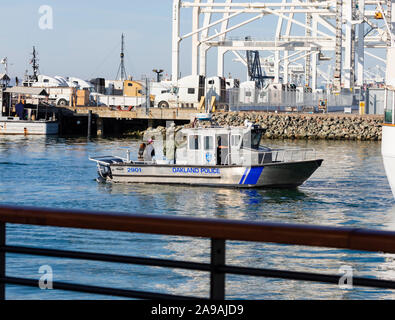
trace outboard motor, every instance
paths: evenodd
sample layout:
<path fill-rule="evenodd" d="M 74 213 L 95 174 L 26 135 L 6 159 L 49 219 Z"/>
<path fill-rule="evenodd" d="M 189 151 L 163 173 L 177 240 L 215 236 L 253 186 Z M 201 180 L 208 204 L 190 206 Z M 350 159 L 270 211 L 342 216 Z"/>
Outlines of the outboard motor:
<path fill-rule="evenodd" d="M 107 176 L 108 177 L 112 179 L 112 175 L 111 170 L 109 166 L 105 166 L 105 165 L 98 164 L 97 166 L 98 170 L 97 169 L 98 173 L 99 176 L 97 180 L 99 182 L 104 182 L 107 180 Z"/>

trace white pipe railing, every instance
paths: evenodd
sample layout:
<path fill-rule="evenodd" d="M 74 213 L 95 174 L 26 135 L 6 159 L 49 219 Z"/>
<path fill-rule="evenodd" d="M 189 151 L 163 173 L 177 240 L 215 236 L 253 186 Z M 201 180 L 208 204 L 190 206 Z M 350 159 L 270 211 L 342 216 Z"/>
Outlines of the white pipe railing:
<path fill-rule="evenodd" d="M 258 160 L 255 164 L 251 162 L 252 165 L 261 165 L 270 157 L 267 155 L 271 155 L 271 162 L 285 162 L 300 161 L 311 160 L 316 159 L 316 152 L 314 148 L 290 148 L 288 149 L 274 149 L 270 151 L 260 152 L 251 152 L 251 158 L 254 154 Z M 246 154 L 241 152 L 232 152 L 228 153 L 225 159 L 224 164 L 228 165 L 232 164 L 231 161 L 234 157 L 238 158 L 245 157 Z M 260 157 L 263 160 L 259 161 Z"/>

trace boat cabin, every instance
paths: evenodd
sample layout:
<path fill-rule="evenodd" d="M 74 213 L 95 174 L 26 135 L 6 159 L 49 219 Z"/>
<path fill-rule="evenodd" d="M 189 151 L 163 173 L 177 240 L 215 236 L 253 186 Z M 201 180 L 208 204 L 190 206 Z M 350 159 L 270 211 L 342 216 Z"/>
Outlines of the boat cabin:
<path fill-rule="evenodd" d="M 264 162 L 271 162 L 271 149 L 260 145 L 262 134 L 262 129 L 258 126 L 251 126 L 242 128 L 230 127 L 193 128 L 180 130 L 184 140 L 177 148 L 176 153 L 176 164 L 199 165 L 206 166 L 221 165 L 245 165 L 256 164 Z"/>

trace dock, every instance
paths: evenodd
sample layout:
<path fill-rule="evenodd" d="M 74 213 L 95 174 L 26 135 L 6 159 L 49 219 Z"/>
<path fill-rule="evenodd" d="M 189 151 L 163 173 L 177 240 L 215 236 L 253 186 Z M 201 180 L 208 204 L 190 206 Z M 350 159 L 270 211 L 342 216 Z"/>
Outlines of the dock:
<path fill-rule="evenodd" d="M 188 121 L 192 120 L 198 111 L 194 108 L 150 108 L 140 107 L 134 108 L 130 110 L 126 109 L 124 110 L 113 107 L 103 106 L 98 107 L 94 106 L 78 106 L 76 107 L 66 107 L 66 109 L 70 110 L 76 115 L 87 116 L 89 112 L 93 112 L 91 113 L 98 118 L 103 118 L 125 120 L 161 120 Z"/>
<path fill-rule="evenodd" d="M 60 129 L 60 134 L 83 134 L 87 133 L 90 136 L 95 134 L 99 137 L 109 134 L 121 135 L 128 132 L 132 132 L 143 131 L 150 127 L 160 126 L 166 126 L 167 122 L 171 121 L 178 125 L 186 124 L 193 120 L 198 111 L 196 108 L 149 108 L 141 107 L 127 108 L 103 106 L 66 106 L 57 109 L 58 118 L 61 124 Z"/>

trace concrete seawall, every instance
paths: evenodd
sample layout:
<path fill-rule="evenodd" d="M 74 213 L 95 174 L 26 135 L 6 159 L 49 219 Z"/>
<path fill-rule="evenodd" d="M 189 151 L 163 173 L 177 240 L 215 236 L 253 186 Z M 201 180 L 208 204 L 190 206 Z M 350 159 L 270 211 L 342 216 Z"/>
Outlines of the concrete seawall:
<path fill-rule="evenodd" d="M 261 125 L 265 130 L 264 137 L 272 139 L 315 139 L 338 140 L 363 140 L 376 141 L 381 140 L 382 134 L 381 124 L 383 123 L 383 116 L 374 115 L 334 114 L 280 114 L 253 112 L 234 112 L 230 113 L 216 113 L 213 118 L 220 126 L 243 126 L 245 119 L 253 123 Z"/>

